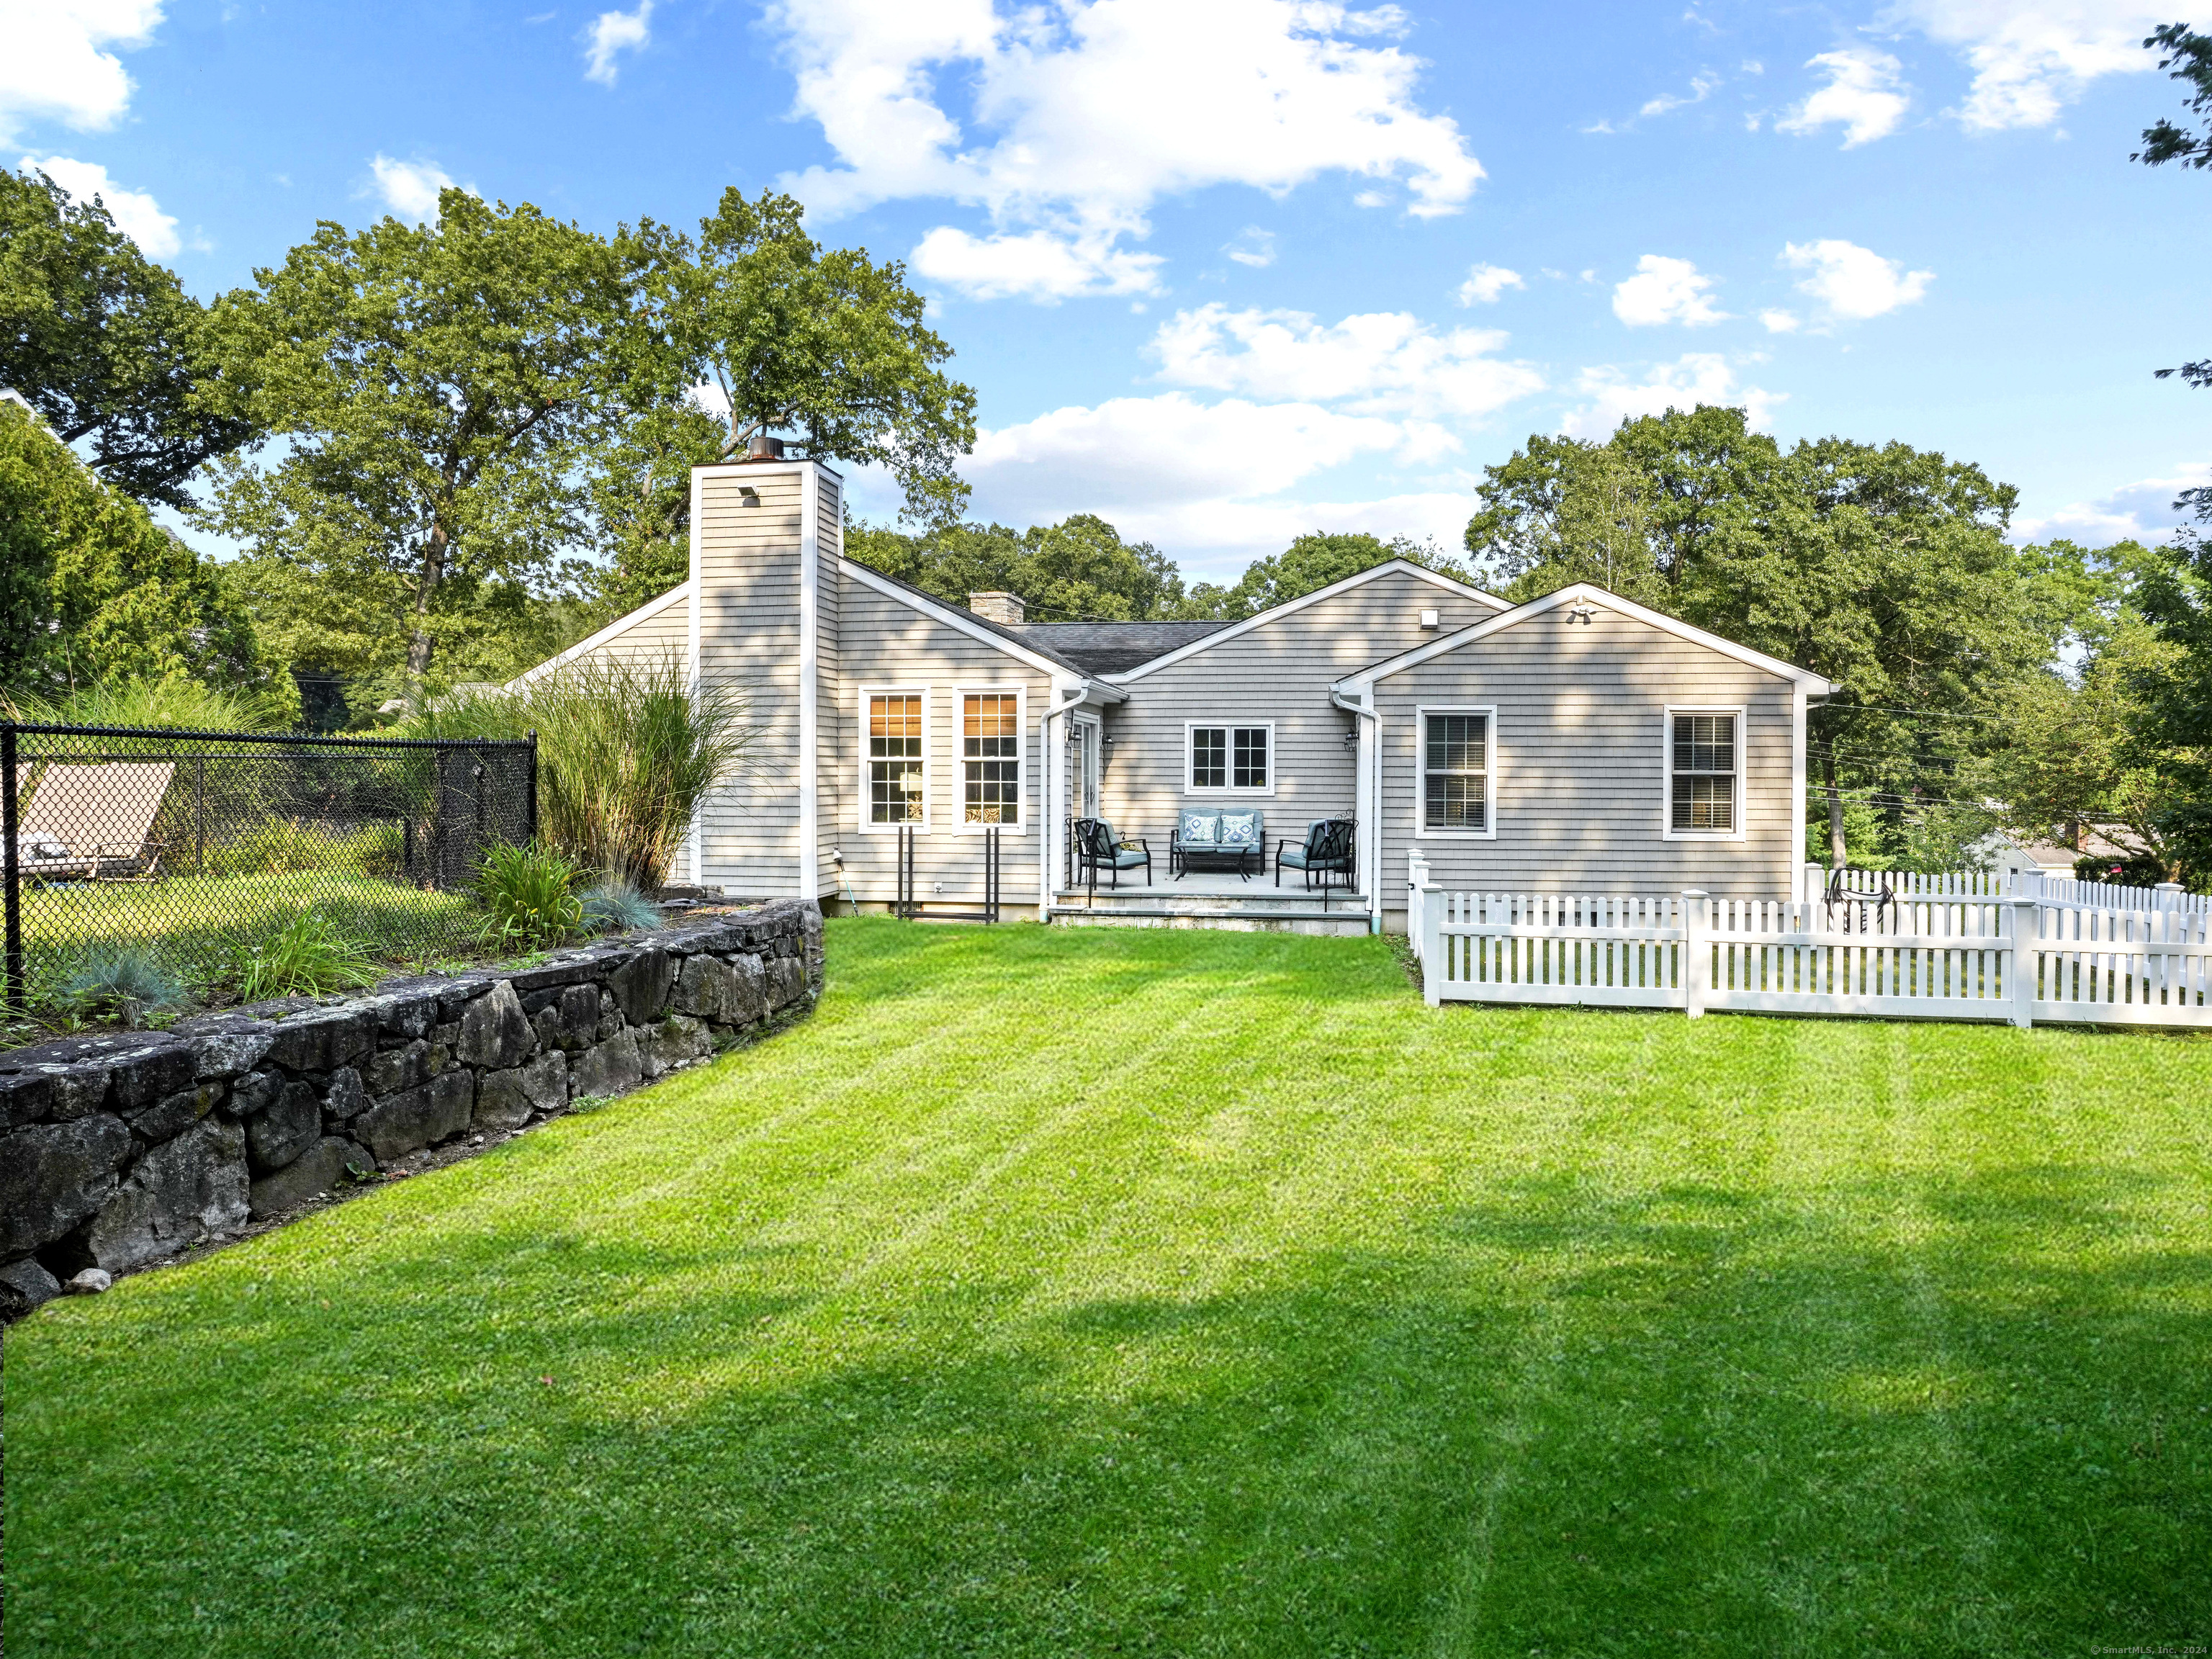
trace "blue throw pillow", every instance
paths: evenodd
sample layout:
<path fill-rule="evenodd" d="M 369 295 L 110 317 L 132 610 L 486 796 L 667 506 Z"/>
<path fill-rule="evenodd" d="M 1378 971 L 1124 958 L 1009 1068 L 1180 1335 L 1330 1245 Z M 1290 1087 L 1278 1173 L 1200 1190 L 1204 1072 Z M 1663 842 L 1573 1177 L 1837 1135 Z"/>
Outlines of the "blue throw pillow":
<path fill-rule="evenodd" d="M 1225 813 L 1221 816 L 1221 845 L 1227 847 L 1249 847 L 1256 844 L 1258 835 L 1258 814 L 1249 813 Z"/>
<path fill-rule="evenodd" d="M 1212 845 L 1217 843 L 1219 818 L 1216 814 L 1186 811 L 1182 815 L 1179 839 L 1186 845 Z"/>

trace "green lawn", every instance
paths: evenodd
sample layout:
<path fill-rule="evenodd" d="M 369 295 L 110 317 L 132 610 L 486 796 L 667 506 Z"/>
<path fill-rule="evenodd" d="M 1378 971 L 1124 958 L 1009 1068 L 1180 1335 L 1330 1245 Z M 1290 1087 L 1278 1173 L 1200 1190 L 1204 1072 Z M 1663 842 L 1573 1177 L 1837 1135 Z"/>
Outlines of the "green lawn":
<path fill-rule="evenodd" d="M 2212 1637 L 2212 1042 L 2054 1030 L 1422 1006 L 1383 942 L 1188 933 L 951 929 L 862 920 L 830 925 L 830 991 L 815 1019 L 748 1052 L 198 1263 L 51 1306 L 9 1334 L 5 1366 L 7 1636 L 10 1655 L 2063 1655 Z"/>

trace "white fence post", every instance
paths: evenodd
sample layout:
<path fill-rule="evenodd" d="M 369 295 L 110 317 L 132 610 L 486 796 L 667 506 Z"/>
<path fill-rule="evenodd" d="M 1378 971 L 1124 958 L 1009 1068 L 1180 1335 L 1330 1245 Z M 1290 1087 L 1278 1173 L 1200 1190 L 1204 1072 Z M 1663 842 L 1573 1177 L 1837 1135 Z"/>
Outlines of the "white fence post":
<path fill-rule="evenodd" d="M 2179 910 L 2185 890 L 2181 884 L 2170 881 L 2156 884 L 2154 890 L 2159 895 L 2158 904 L 2160 908 L 2169 911 Z"/>
<path fill-rule="evenodd" d="M 1423 882 L 1412 896 L 1419 907 L 1422 919 L 1420 951 L 1425 1001 L 1431 1006 L 1439 1005 L 1448 962 L 1444 961 L 1442 930 L 1445 905 L 1442 889 L 1427 879 L 1425 868 Z"/>
<path fill-rule="evenodd" d="M 1825 896 L 1828 875 L 1826 866 L 1808 861 L 1803 864 L 1802 871 L 1802 886 L 1798 901 L 1808 904 L 1820 902 Z"/>
<path fill-rule="evenodd" d="M 1701 890 L 1686 890 L 1680 894 L 1683 959 L 1681 976 L 1686 1015 L 1693 1020 L 1703 1017 L 1711 967 L 1707 893 Z"/>
<path fill-rule="evenodd" d="M 2033 1026 L 2040 929 L 2040 909 L 2036 899 L 2016 896 L 2009 901 L 2012 915 L 2010 945 L 2006 969 L 2011 1006 L 2010 1024 L 2025 1030 Z"/>

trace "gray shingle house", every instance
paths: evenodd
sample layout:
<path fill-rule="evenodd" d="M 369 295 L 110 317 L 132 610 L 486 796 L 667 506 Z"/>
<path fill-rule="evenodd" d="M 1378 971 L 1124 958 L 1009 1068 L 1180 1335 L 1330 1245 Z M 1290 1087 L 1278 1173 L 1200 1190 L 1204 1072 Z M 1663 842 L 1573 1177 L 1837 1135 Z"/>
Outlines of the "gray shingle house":
<path fill-rule="evenodd" d="M 1455 890 L 1677 892 L 1779 897 L 1792 892 L 1803 845 L 1807 706 L 1832 690 L 1822 678 L 1582 585 L 1519 606 L 1402 561 L 1389 562 L 1240 623 L 1030 623 L 1006 594 L 952 605 L 842 555 L 842 479 L 812 462 L 770 459 L 696 470 L 690 580 L 526 676 L 594 653 L 674 653 L 702 680 L 741 683 L 762 732 L 753 765 L 702 810 L 680 864 L 684 878 L 738 896 L 796 896 L 872 909 L 898 896 L 902 854 L 922 910 L 973 908 L 994 842 L 1002 904 L 1048 920 L 1276 925 L 1340 930 L 1403 927 L 1409 852 Z M 1324 897 L 1277 858 L 1321 820 L 1351 820 L 1353 879 Z M 1152 863 L 1090 883 L 1070 832 L 1079 818 L 1109 822 L 1116 840 L 1147 842 Z M 1174 858 L 1192 812 L 1265 842 L 1257 861 Z"/>

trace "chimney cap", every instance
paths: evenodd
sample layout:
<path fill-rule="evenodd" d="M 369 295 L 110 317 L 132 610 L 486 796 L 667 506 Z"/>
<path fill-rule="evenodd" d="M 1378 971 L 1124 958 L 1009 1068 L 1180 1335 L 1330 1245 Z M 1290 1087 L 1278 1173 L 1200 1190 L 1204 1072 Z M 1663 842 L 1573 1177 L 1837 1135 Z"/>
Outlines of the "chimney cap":
<path fill-rule="evenodd" d="M 988 620 L 1001 623 L 1023 623 L 1025 619 L 1025 602 L 1019 595 L 1004 592 L 971 592 L 969 596 L 969 611 Z"/>
<path fill-rule="evenodd" d="M 775 461 L 784 459 L 784 443 L 782 440 L 765 434 L 755 434 L 749 441 L 746 459 L 750 461 Z"/>

